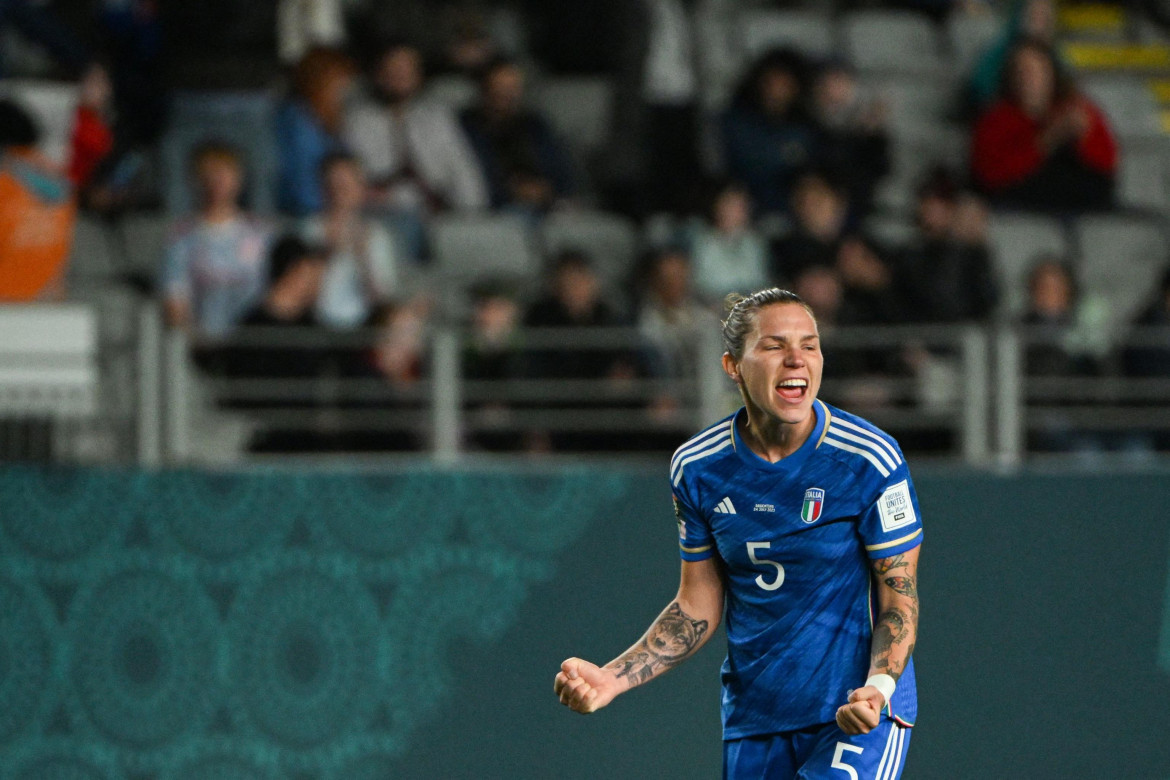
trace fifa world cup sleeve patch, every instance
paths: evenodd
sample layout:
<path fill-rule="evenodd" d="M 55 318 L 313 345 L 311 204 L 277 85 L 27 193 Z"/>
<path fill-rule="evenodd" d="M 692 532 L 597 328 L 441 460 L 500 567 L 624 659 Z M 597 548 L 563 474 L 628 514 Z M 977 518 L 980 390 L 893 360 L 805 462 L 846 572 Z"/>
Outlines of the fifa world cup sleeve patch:
<path fill-rule="evenodd" d="M 884 532 L 890 532 L 914 524 L 917 518 L 915 513 L 907 479 L 887 488 L 878 499 L 878 506 L 881 525 Z"/>

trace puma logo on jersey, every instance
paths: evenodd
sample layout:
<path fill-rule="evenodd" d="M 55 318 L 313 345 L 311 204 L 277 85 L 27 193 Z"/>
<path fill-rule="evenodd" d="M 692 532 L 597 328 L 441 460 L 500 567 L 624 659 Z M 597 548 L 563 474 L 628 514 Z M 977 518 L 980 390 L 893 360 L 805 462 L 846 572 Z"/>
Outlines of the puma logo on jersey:
<path fill-rule="evenodd" d="M 729 497 L 725 497 L 714 509 L 714 512 L 726 514 L 736 514 L 736 511 Z"/>

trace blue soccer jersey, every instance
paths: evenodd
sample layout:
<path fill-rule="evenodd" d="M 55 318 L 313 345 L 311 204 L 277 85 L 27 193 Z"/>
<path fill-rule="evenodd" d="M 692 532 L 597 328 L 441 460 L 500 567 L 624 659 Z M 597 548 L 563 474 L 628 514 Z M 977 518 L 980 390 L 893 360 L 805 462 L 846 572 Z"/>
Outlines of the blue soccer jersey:
<path fill-rule="evenodd" d="M 874 609 L 870 560 L 896 555 L 921 544 L 923 533 L 917 499 L 904 458 L 893 439 L 868 422 L 816 400 L 813 409 L 818 421 L 812 435 L 797 451 L 773 464 L 755 455 L 742 441 L 734 424 L 743 409 L 691 438 L 672 456 L 670 476 L 678 520 L 682 559 L 695 562 L 717 555 L 725 570 L 728 655 L 722 670 L 724 739 L 732 739 L 793 730 L 833 721 L 836 710 L 868 676 Z M 886 714 L 904 726 L 913 725 L 917 708 L 914 668 L 910 661 L 899 680 Z"/>

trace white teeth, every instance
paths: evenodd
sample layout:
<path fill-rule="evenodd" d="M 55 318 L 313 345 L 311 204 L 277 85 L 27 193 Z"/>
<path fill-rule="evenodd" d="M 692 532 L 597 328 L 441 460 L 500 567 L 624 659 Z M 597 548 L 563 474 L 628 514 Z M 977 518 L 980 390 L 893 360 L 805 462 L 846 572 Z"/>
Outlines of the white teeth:
<path fill-rule="evenodd" d="M 802 379 L 787 379 L 789 380 L 784 380 L 778 385 L 781 387 L 803 387 L 807 386 L 807 381 Z"/>

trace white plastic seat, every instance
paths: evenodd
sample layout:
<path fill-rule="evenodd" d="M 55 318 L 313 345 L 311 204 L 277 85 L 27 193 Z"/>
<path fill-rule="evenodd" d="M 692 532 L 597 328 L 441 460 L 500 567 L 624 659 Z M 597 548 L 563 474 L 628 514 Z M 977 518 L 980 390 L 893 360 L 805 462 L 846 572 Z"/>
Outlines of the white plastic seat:
<path fill-rule="evenodd" d="M 974 15 L 965 11 L 957 11 L 948 18 L 946 25 L 946 34 L 953 62 L 960 73 L 968 73 L 983 53 L 996 41 L 1004 27 L 1005 21 L 997 15 L 989 14 Z"/>
<path fill-rule="evenodd" d="M 74 117 L 78 101 L 78 89 L 75 83 L 50 81 L 35 79 L 0 80 L 0 96 L 10 97 L 28 111 L 37 123 L 42 135 L 39 150 L 57 165 L 67 165 Z"/>
<path fill-rule="evenodd" d="M 109 279 L 121 270 L 120 264 L 115 256 L 109 228 L 100 220 L 82 215 L 76 219 L 66 275 L 71 288 L 97 280 Z"/>
<path fill-rule="evenodd" d="M 606 79 L 590 77 L 545 78 L 533 87 L 533 99 L 535 106 L 551 124 L 560 137 L 580 153 L 590 153 L 599 149 L 608 141 L 611 129 L 613 105 L 613 87 Z"/>
<path fill-rule="evenodd" d="M 752 59 L 771 49 L 789 47 L 811 56 L 822 57 L 832 54 L 836 48 L 832 23 L 827 15 L 811 11 L 758 8 L 745 10 L 739 18 L 740 38 L 747 58 Z"/>
<path fill-rule="evenodd" d="M 1161 127 L 1158 106 L 1153 94 L 1141 76 L 1093 76 L 1084 79 L 1081 86 L 1085 92 L 1103 111 L 1110 126 L 1119 138 L 1126 140 L 1154 139 L 1161 136 Z"/>
<path fill-rule="evenodd" d="M 434 77 L 428 80 L 425 91 L 426 99 L 436 101 L 446 106 L 457 113 L 475 102 L 478 90 L 474 81 L 466 76 L 456 75 L 444 75 Z"/>
<path fill-rule="evenodd" d="M 1074 228 L 1080 251 L 1080 281 L 1084 287 L 1105 298 L 1109 317 L 1105 327 L 1111 336 L 1117 336 L 1147 300 L 1167 262 L 1169 248 L 1165 232 L 1157 220 L 1123 215 L 1088 215 L 1079 218 Z"/>
<path fill-rule="evenodd" d="M 154 280 L 162 266 L 173 224 L 173 220 L 164 215 L 150 214 L 130 214 L 123 219 L 120 226 L 122 247 L 125 253 L 124 258 L 128 271 Z"/>
<path fill-rule="evenodd" d="M 1137 209 L 1164 210 L 1170 207 L 1170 197 L 1167 192 L 1167 173 L 1166 158 L 1164 152 L 1158 149 L 1127 146 L 1123 149 L 1118 174 L 1118 202 L 1125 207 Z"/>
<path fill-rule="evenodd" d="M 467 283 L 499 277 L 516 278 L 533 278 L 539 273 L 540 265 L 527 224 L 521 218 L 508 215 L 441 215 L 434 218 L 430 227 L 430 239 L 436 266 L 440 274 Z"/>
<path fill-rule="evenodd" d="M 1002 293 L 1001 312 L 1014 321 L 1026 312 L 1028 298 L 1027 279 L 1032 267 L 1044 256 L 1052 256 L 1062 261 L 1070 260 L 1070 246 L 1065 231 L 1059 221 L 1050 217 L 1019 213 L 993 213 L 989 221 L 988 230 L 993 260 Z"/>
<path fill-rule="evenodd" d="M 600 276 L 608 282 L 618 282 L 626 280 L 633 272 L 638 248 L 638 233 L 636 228 L 627 218 L 603 212 L 578 210 L 554 213 L 547 218 L 541 228 L 541 242 L 546 254 L 551 255 L 566 249 L 580 249 L 589 257 Z"/>
<path fill-rule="evenodd" d="M 890 11 L 868 10 L 850 13 L 843 21 L 841 28 L 845 52 L 853 64 L 864 72 L 940 75 L 949 72 L 947 64 L 941 55 L 938 36 L 932 23 L 924 16 L 908 11 Z"/>

